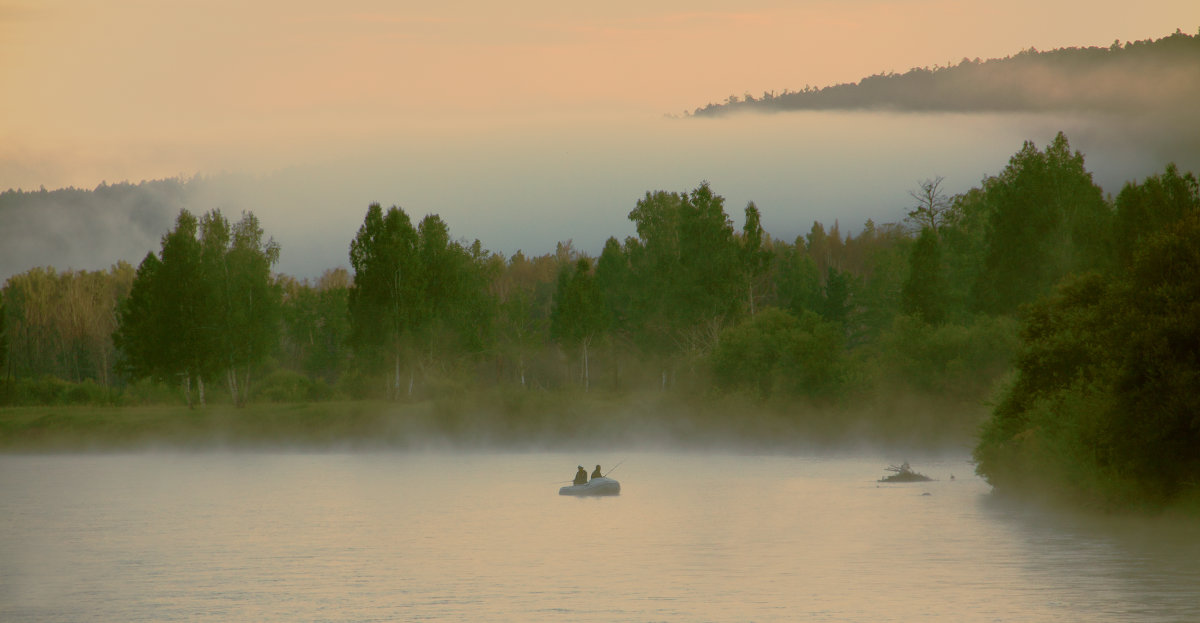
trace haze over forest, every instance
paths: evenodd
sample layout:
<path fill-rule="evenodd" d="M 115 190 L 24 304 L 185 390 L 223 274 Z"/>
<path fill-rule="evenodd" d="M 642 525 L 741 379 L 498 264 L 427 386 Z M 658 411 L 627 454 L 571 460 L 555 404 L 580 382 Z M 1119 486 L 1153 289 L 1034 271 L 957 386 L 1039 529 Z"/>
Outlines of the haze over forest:
<path fill-rule="evenodd" d="M 1107 113 L 1151 121 L 1165 128 L 1174 127 L 1195 143 L 1199 130 L 1188 119 L 1200 94 L 1200 37 L 1178 31 L 1161 39 L 1127 42 L 1114 41 L 1107 47 L 1077 47 L 1040 51 L 1033 48 L 999 59 L 964 58 L 954 65 L 914 68 L 902 73 L 892 72 L 865 77 L 861 81 L 816 88 L 806 85 L 803 90 L 730 97 L 724 102 L 695 109 L 696 116 L 713 116 L 737 112 L 769 112 L 840 109 L 861 109 L 924 112 L 1038 112 Z"/>
<path fill-rule="evenodd" d="M 974 451 L 979 471 L 997 486 L 1038 488 L 1109 506 L 1196 500 L 1195 343 L 1200 315 L 1200 152 L 1194 112 L 1199 37 L 1178 31 L 1161 39 L 1057 50 L 871 76 L 858 83 L 728 100 L 680 117 L 529 115 L 520 121 L 415 131 L 398 147 L 394 127 L 322 157 L 261 174 L 237 172 L 0 193 L 0 348 L 4 404 L 34 406 L 10 415 L 5 444 L 121 436 L 122 406 L 159 406 L 158 419 L 133 431 L 185 436 L 170 408 L 230 404 L 237 416 L 186 421 L 219 435 L 281 414 L 264 403 L 288 402 L 306 409 L 279 432 L 324 435 L 353 420 L 352 437 L 388 429 L 399 405 L 431 411 L 413 419 L 457 439 L 485 433 L 512 440 L 580 438 L 599 432 L 588 408 L 600 413 L 610 435 L 646 426 L 770 440 L 870 438 L 887 442 L 963 443 L 987 420 Z M 100 405 L 117 411 L 44 418 L 36 406 Z M 390 31 L 396 22 L 369 15 L 366 22 Z"/>
<path fill-rule="evenodd" d="M 1000 168 L 1024 140 L 1045 141 L 1062 129 L 1088 157 L 1089 168 L 1104 191 L 1115 194 L 1124 183 L 1157 172 L 1168 161 L 1186 170 L 1200 169 L 1200 130 L 1189 113 L 1199 85 L 1198 38 L 1181 32 L 1155 40 L 1044 52 L 1023 51 L 1006 58 L 872 76 L 855 83 L 730 100 L 697 110 L 692 118 L 611 117 L 590 119 L 585 125 L 549 118 L 445 137 L 399 159 L 390 145 L 370 144 L 358 154 L 256 174 L 225 172 L 133 183 L 109 181 L 85 189 L 11 190 L 0 195 L 0 280 L 34 266 L 100 270 L 119 260 L 135 261 L 153 248 L 180 208 L 254 212 L 284 246 L 278 271 L 312 279 L 326 269 L 347 265 L 346 245 L 369 202 L 399 205 L 414 214 L 437 213 L 454 225 L 454 235 L 506 254 L 549 252 L 556 242 L 571 240 L 578 249 L 596 255 L 607 237 L 634 234 L 624 216 L 645 190 L 687 190 L 707 179 L 735 206 L 752 200 L 765 209 L 769 234 L 790 241 L 818 221 L 854 234 L 869 218 L 878 223 L 899 221 L 910 206 L 908 194 L 919 180 L 941 175 L 949 192 L 963 192 Z M 769 110 L 789 113 L 766 116 L 722 113 Z"/>

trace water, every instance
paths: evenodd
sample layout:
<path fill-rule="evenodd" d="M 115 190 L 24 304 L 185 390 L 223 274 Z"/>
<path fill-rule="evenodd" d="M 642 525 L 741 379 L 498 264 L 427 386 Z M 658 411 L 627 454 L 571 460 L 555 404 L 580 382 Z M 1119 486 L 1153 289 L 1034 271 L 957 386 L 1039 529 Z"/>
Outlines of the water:
<path fill-rule="evenodd" d="M 1055 515 L 997 500 L 963 458 L 927 460 L 866 454 L 851 456 L 756 456 L 667 452 L 604 456 L 545 453 L 398 453 L 173 453 L 0 457 L 0 621 L 415 621 L 1183 621 L 1200 619 L 1200 528 L 1176 522 Z M 620 461 L 620 497 L 580 499 L 556 495 L 580 461 L 587 468 Z M 938 481 L 898 485 L 878 484 L 886 465 L 906 459 Z"/>

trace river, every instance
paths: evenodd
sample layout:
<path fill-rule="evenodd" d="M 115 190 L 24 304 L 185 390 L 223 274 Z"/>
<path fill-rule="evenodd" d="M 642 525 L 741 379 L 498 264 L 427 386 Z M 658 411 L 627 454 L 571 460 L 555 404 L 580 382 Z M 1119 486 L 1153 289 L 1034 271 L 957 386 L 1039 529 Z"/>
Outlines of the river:
<path fill-rule="evenodd" d="M 226 452 L 0 456 L 0 621 L 1094 621 L 1200 621 L 1200 526 L 1176 520 L 1058 514 L 1000 499 L 975 475 L 965 456 L 919 457 L 879 453 L 772 455 L 645 450 L 631 453 L 381 452 L 364 453 Z M 619 497 L 582 499 L 557 495 L 580 463 L 590 471 L 599 461 L 622 483 Z M 936 480 L 927 483 L 880 484 L 886 465 L 904 460 Z"/>

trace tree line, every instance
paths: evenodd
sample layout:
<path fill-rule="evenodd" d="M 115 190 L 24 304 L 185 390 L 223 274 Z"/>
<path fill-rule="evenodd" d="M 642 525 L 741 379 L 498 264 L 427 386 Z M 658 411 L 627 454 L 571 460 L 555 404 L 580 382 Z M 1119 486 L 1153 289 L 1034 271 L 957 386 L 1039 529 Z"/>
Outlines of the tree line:
<path fill-rule="evenodd" d="M 1200 51 L 1200 34 L 1190 35 L 1177 30 L 1174 34 L 1154 40 L 1115 42 L 1106 47 L 1072 47 L 1040 52 L 1032 48 L 1004 58 L 985 60 L 964 58 L 956 64 L 914 68 L 902 73 L 887 72 L 866 77 L 859 81 L 817 88 L 810 85 L 800 90 L 729 96 L 724 102 L 711 103 L 690 113 L 695 116 L 712 116 L 741 111 L 775 112 L 793 110 L 872 109 L 884 108 L 917 111 L 979 112 L 984 111 L 1082 111 L 1129 113 L 1156 112 L 1189 115 L 1200 90 L 1200 71 L 1195 60 Z"/>
<path fill-rule="evenodd" d="M 568 240 L 544 256 L 504 255 L 452 237 L 448 224 L 433 213 L 415 223 L 402 208 L 371 205 L 348 249 L 351 269 L 332 269 L 313 282 L 271 272 L 280 250 L 250 212 L 232 224 L 217 209 L 199 216 L 182 209 L 173 227 L 135 269 L 125 262 L 95 273 L 36 268 L 10 278 L 0 293 L 0 347 L 6 402 L 188 400 L 318 400 L 333 397 L 415 400 L 482 390 L 661 391 L 697 396 L 726 396 L 784 410 L 886 403 L 895 396 L 917 394 L 964 406 L 977 405 L 998 388 L 995 408 L 976 451 L 980 472 L 999 483 L 1034 477 L 1065 483 L 1086 472 L 1096 496 L 1112 495 L 1114 483 L 1151 482 L 1164 499 L 1191 487 L 1200 437 L 1194 393 L 1200 324 L 1198 266 L 1200 197 L 1195 176 L 1170 165 L 1160 174 L 1126 185 L 1115 198 L 1104 194 L 1061 132 L 1044 149 L 1027 141 L 1000 172 L 960 195 L 946 196 L 937 177 L 913 189 L 911 209 L 900 222 L 878 226 L 869 220 L 856 236 L 818 223 L 793 241 L 776 240 L 763 230 L 758 206 L 748 203 L 736 228 L 723 199 L 706 183 L 685 192 L 648 191 L 628 213 L 637 235 L 608 240 L 597 257 L 578 252 Z"/>
<path fill-rule="evenodd" d="M 901 223 L 877 225 L 869 220 L 856 237 L 818 223 L 791 242 L 774 239 L 763 230 L 757 205 L 745 205 L 741 229 L 735 228 L 722 198 L 706 183 L 688 192 L 648 191 L 628 214 L 638 235 L 608 240 L 598 258 L 576 251 L 568 240 L 546 256 L 503 255 L 451 237 L 449 226 L 435 214 L 415 224 L 401 207 L 369 206 L 358 234 L 349 244 L 351 271 L 331 270 L 313 283 L 270 272 L 280 250 L 250 213 L 233 225 L 217 210 L 198 217 L 183 209 L 156 253 L 148 254 L 136 269 L 122 261 L 107 271 L 60 272 L 39 267 L 9 278 L 4 287 L 4 376 L 12 380 L 48 377 L 124 389 L 144 378 L 200 389 L 205 381 L 219 380 L 234 403 L 257 391 L 255 380 L 279 377 L 313 395 L 413 397 L 445 383 L 510 384 L 526 387 L 622 388 L 710 384 L 759 396 L 835 398 L 894 382 L 936 394 L 956 391 L 977 397 L 1006 366 L 1019 307 L 1044 296 L 1067 274 L 1110 269 L 1137 244 L 1124 237 L 1146 226 L 1104 196 L 1061 133 L 1043 151 L 1029 141 L 1002 172 L 963 194 L 948 198 L 933 179 L 913 191 L 913 209 Z M 798 360 L 823 369 L 792 375 Z"/>

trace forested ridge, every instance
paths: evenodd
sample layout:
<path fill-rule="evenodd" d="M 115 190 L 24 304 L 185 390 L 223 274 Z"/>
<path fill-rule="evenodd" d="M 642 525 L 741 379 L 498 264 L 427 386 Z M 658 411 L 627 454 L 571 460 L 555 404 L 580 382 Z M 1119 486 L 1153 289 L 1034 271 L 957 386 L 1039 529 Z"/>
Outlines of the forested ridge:
<path fill-rule="evenodd" d="M 729 96 L 724 102 L 712 103 L 692 111 L 694 116 L 712 116 L 741 111 L 771 112 L 792 110 L 883 109 L 915 111 L 972 112 L 1002 111 L 1012 112 L 1078 111 L 1146 115 L 1170 115 L 1173 121 L 1190 119 L 1200 92 L 1200 36 L 1178 32 L 1160 39 L 1126 42 L 1115 41 L 1107 47 L 1076 47 L 1042 51 L 1031 48 L 1004 58 L 983 60 L 966 58 L 941 66 L 913 68 L 902 73 L 889 72 L 872 75 L 857 82 L 818 87 L 807 85 L 803 89 Z"/>
<path fill-rule="evenodd" d="M 570 401 L 645 395 L 673 396 L 733 432 L 760 413 L 775 413 L 773 424 L 802 430 L 937 435 L 940 429 L 974 430 L 987 400 L 994 405 L 975 452 L 980 472 L 1001 488 L 1042 487 L 1103 504 L 1158 503 L 1195 495 L 1200 445 L 1200 192 L 1195 175 L 1168 165 L 1162 173 L 1126 185 L 1116 197 L 1104 195 L 1062 133 L 1043 148 L 1027 141 L 1003 170 L 963 194 L 946 196 L 937 177 L 913 188 L 911 209 L 894 224 L 866 223 L 856 236 L 819 223 L 791 242 L 770 237 L 755 203 L 745 205 L 737 228 L 722 197 L 707 182 L 687 191 L 647 191 L 628 213 L 637 235 L 609 241 L 595 258 L 561 241 L 552 254 L 505 256 L 454 236 L 436 213 L 415 221 L 401 208 L 370 205 L 348 249 L 351 270 L 332 269 L 313 282 L 271 272 L 280 248 L 250 212 L 232 223 L 217 209 L 197 215 L 183 208 L 155 254 L 99 272 L 34 268 L 7 279 L 0 300 L 0 355 L 4 404 L 232 404 L 370 399 L 409 403 L 483 397 L 495 412 L 471 425 L 572 428 Z M 547 394 L 570 397 L 564 404 L 529 399 Z"/>

